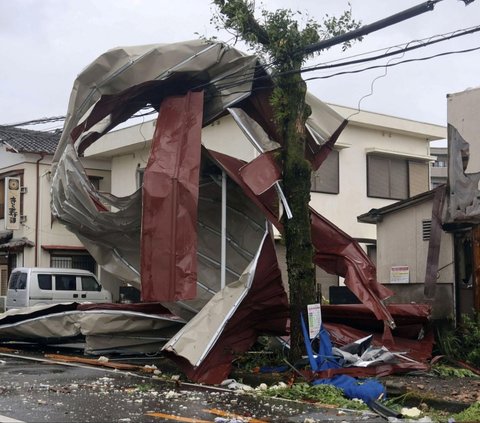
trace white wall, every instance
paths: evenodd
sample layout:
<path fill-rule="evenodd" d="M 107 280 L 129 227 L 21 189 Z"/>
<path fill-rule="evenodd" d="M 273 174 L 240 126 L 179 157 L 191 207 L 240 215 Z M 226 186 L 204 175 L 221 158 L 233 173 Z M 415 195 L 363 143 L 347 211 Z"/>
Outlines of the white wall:
<path fill-rule="evenodd" d="M 429 243 L 423 240 L 422 231 L 422 220 L 430 220 L 432 216 L 432 200 L 385 215 L 382 221 L 378 223 L 377 273 L 378 280 L 383 283 L 390 283 L 390 270 L 392 266 L 409 266 L 410 276 L 410 283 L 424 283 Z M 437 283 L 453 283 L 454 279 L 453 250 L 453 240 L 451 234 L 442 232 L 439 262 L 439 276 Z"/>
<path fill-rule="evenodd" d="M 258 156 L 258 152 L 256 150 L 243 134 L 238 126 L 230 116 L 226 116 L 214 122 L 202 130 L 202 144 L 207 148 L 212 150 L 221 152 L 242 160 L 249 161 Z"/>
<path fill-rule="evenodd" d="M 26 218 L 25 222 L 21 224 L 20 229 L 14 231 L 13 238 L 20 238 L 24 237 L 35 243 L 36 247 L 26 247 L 22 253 L 18 255 L 19 261 L 17 265 L 50 267 L 50 254 L 41 246 L 55 245 L 69 247 L 79 247 L 83 246 L 76 236 L 72 233 L 62 224 L 57 221 L 52 221 L 52 215 L 50 205 L 51 189 L 51 156 L 46 156 L 36 165 L 41 156 L 37 154 L 28 154 L 6 153 L 2 152 L 1 166 L 7 164 L 6 157 L 11 165 L 1 167 L 1 172 L 14 171 L 23 171 L 23 185 L 26 189 L 26 193 L 22 194 L 23 214 Z M 84 160 L 88 175 L 103 177 L 99 187 L 106 192 L 111 192 L 110 165 L 109 161 L 100 161 Z M 4 222 L 2 218 L 0 225 L 4 229 Z M 38 201 L 37 198 L 37 174 L 38 176 Z M 37 262 L 35 262 L 35 254 L 37 254 Z M 37 229 L 37 215 L 38 217 L 38 233 Z"/>
<path fill-rule="evenodd" d="M 423 157 L 428 156 L 429 146 L 427 141 L 407 135 L 367 128 L 351 124 L 342 133 L 336 144 L 347 148 L 341 148 L 339 154 L 339 194 L 311 193 L 311 205 L 325 217 L 330 220 L 353 238 L 365 238 L 376 239 L 376 226 L 357 222 L 357 217 L 373 208 L 380 208 L 397 201 L 393 200 L 367 197 L 367 151 L 374 149 Z"/>

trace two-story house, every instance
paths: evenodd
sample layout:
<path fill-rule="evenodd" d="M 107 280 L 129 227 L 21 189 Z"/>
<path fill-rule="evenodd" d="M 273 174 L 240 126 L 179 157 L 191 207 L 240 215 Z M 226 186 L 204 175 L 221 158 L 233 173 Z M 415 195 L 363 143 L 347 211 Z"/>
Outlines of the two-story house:
<path fill-rule="evenodd" d="M 52 217 L 50 206 L 50 173 L 51 161 L 61 135 L 57 132 L 34 131 L 10 126 L 0 126 L 0 297 L 6 294 L 8 276 L 12 269 L 19 266 L 32 267 L 53 267 L 82 268 L 98 273 L 96 262 L 76 237 Z M 111 191 L 109 161 L 88 159 L 84 161 L 91 182 L 100 190 Z"/>

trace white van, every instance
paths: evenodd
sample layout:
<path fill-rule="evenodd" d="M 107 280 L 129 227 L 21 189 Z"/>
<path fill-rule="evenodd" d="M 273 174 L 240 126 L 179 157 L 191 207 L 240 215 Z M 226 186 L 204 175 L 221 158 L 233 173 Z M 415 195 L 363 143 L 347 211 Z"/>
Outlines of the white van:
<path fill-rule="evenodd" d="M 9 279 L 6 301 L 6 310 L 37 305 L 43 305 L 66 302 L 94 302 L 99 303 L 112 302 L 112 296 L 110 292 L 102 287 L 93 273 L 85 270 L 77 269 L 55 268 L 15 268 L 12 272 Z"/>

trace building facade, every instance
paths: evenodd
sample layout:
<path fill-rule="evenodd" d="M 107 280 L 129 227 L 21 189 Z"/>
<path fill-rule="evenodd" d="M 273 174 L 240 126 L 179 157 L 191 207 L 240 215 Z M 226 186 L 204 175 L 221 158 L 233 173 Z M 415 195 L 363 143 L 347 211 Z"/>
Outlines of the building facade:
<path fill-rule="evenodd" d="M 432 237 L 432 213 L 436 191 L 445 188 L 441 186 L 435 189 L 378 209 L 374 209 L 357 217 L 360 222 L 371 224 L 377 228 L 377 278 L 397 294 L 389 300 L 398 303 L 422 303 L 426 302 L 425 283 L 428 278 L 427 267 L 430 244 Z M 465 293 L 456 292 L 455 277 L 455 259 L 454 234 L 441 230 L 438 242 L 438 257 L 437 270 L 435 276 L 435 293 L 432 299 L 432 319 L 445 319 L 453 317 L 455 313 L 455 297 Z"/>
<path fill-rule="evenodd" d="M 448 173 L 448 151 L 447 147 L 431 147 L 431 154 L 437 158 L 432 162 L 430 171 L 431 173 L 431 189 L 438 187 L 440 185 L 447 183 Z"/>
<path fill-rule="evenodd" d="M 59 134 L 46 132 L 28 130 L 12 127 L 0 127 L 0 268 L 1 272 L 0 297 L 6 294 L 8 276 L 14 267 L 49 267 L 82 268 L 92 271 L 98 275 L 99 271 L 95 261 L 77 238 L 61 224 L 53 218 L 50 207 L 50 174 L 51 161 L 59 139 Z M 83 161 L 91 181 L 98 189 L 111 192 L 109 161 L 88 159 Z M 14 197 L 15 192 L 10 188 L 18 188 L 18 195 Z M 12 198 L 16 206 L 12 209 Z"/>

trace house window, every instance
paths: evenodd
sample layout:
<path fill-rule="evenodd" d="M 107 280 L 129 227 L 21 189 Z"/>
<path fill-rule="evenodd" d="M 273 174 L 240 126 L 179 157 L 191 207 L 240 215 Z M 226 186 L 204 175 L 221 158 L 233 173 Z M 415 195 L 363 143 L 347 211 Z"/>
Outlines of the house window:
<path fill-rule="evenodd" d="M 82 253 L 63 251 L 65 252 L 61 252 L 51 253 L 51 267 L 64 268 L 68 268 L 83 269 L 95 273 L 96 263 L 92 256 L 86 253 Z"/>
<path fill-rule="evenodd" d="M 335 194 L 339 193 L 339 150 L 332 150 L 326 159 L 316 171 L 312 172 L 311 183 L 311 191 L 324 193 Z"/>
<path fill-rule="evenodd" d="M 89 175 L 88 178 L 90 182 L 95 189 L 96 191 L 100 191 L 100 183 L 103 178 L 104 177 L 97 176 L 93 176 Z"/>
<path fill-rule="evenodd" d="M 434 167 L 438 167 L 442 168 L 447 166 L 446 161 L 440 160 L 438 160 L 432 163 L 433 168 Z"/>
<path fill-rule="evenodd" d="M 137 189 L 142 188 L 143 184 L 143 183 L 145 168 L 137 168 L 136 173 L 136 177 Z"/>
<path fill-rule="evenodd" d="M 373 155 L 367 155 L 367 196 L 372 197 L 383 198 L 397 200 L 402 200 L 426 191 L 429 189 L 428 164 L 426 163 L 408 160 L 403 158 Z"/>

